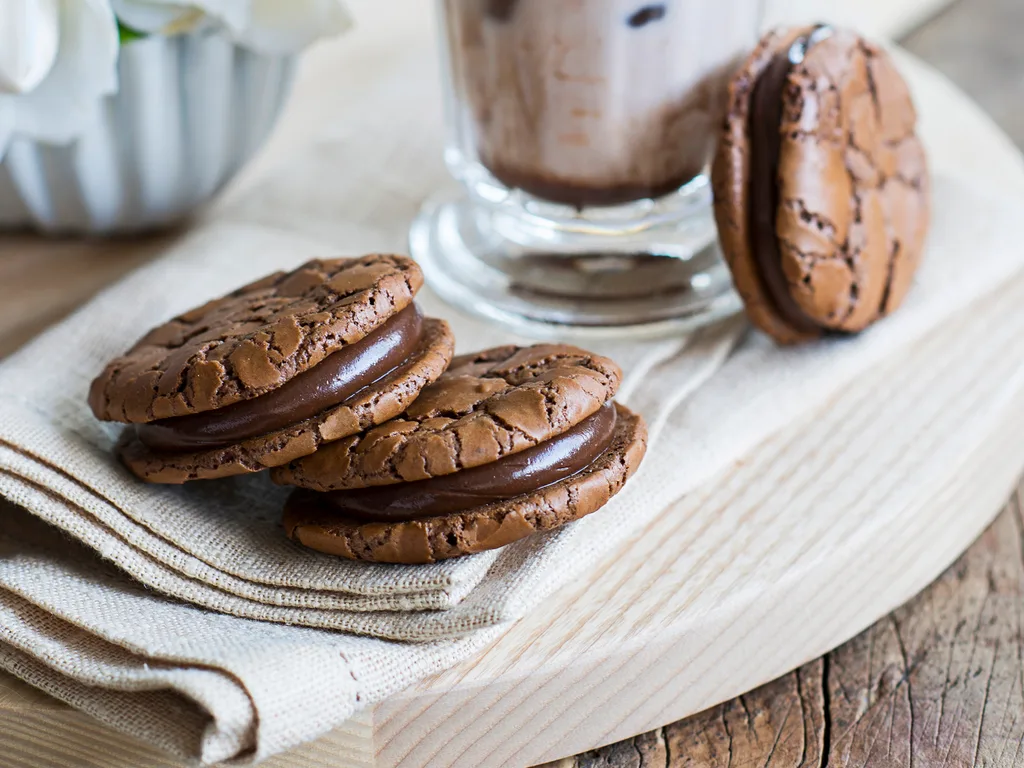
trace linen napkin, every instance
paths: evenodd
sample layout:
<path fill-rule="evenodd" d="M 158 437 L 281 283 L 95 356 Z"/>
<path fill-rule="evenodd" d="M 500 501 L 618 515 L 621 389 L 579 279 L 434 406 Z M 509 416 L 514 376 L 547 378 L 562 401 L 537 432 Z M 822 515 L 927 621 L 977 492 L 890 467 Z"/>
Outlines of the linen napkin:
<path fill-rule="evenodd" d="M 280 511 L 289 489 L 275 487 L 265 474 L 182 486 L 157 486 L 140 483 L 111 457 L 121 426 L 98 422 L 84 405 L 89 381 L 106 361 L 131 344 L 140 331 L 260 275 L 332 251 L 284 233 L 226 225 L 188 236 L 166 257 L 104 293 L 82 311 L 0 365 L 0 493 L 92 547 L 151 588 L 208 608 L 250 618 L 337 629 L 405 640 L 422 640 L 459 634 L 502 619 L 481 617 L 478 606 L 445 615 L 413 611 L 455 608 L 475 588 L 498 557 L 494 552 L 425 566 L 357 564 L 304 549 L 282 537 Z M 706 378 L 724 358 L 742 330 L 742 323 L 733 321 L 684 339 L 626 345 L 602 345 L 629 370 L 621 393 L 627 398 L 654 389 L 672 394 L 648 409 L 655 420 Z M 462 348 L 478 348 L 516 339 L 464 318 L 454 324 Z M 651 378 L 650 369 L 670 354 L 686 359 Z M 428 294 L 421 302 L 427 312 L 447 310 Z M 45 489 L 45 501 L 30 490 Z M 53 375 L 55 360 L 61 360 L 58 375 Z"/>

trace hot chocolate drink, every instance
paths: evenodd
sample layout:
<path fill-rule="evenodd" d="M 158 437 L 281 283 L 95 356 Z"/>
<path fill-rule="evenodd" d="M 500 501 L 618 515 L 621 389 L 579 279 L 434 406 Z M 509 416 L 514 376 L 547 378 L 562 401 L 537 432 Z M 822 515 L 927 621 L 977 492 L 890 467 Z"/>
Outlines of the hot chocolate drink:
<path fill-rule="evenodd" d="M 434 290 L 451 303 L 516 331 L 558 336 L 571 328 L 591 334 L 637 337 L 689 330 L 735 311 L 739 305 L 719 250 L 706 168 L 728 105 L 728 80 L 757 42 L 764 0 L 434 0 L 438 8 L 448 142 L 444 161 L 461 188 L 442 187 L 424 205 L 410 230 L 410 249 Z"/>
<path fill-rule="evenodd" d="M 576 207 L 614 205 L 670 193 L 698 176 L 705 168 L 725 106 L 725 86 L 740 57 L 748 52 L 761 0 L 485 0 L 444 0 L 459 147 L 474 153 L 485 168 L 503 184 L 546 200 Z"/>

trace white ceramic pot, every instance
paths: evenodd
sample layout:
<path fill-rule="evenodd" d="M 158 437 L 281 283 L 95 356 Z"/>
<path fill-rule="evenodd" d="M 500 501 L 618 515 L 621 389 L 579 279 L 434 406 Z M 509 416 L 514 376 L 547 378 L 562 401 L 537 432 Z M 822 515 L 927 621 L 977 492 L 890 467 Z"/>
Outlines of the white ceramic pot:
<path fill-rule="evenodd" d="M 133 232 L 167 225 L 192 212 L 224 186 L 264 142 L 276 121 L 291 86 L 296 57 L 262 55 L 240 48 L 218 33 L 207 32 L 173 37 L 155 36 L 123 44 L 119 60 L 120 92 L 106 100 L 98 121 L 73 143 L 62 147 L 23 139 L 13 140 L 0 165 L 0 228 L 31 227 L 45 232 L 107 234 Z"/>

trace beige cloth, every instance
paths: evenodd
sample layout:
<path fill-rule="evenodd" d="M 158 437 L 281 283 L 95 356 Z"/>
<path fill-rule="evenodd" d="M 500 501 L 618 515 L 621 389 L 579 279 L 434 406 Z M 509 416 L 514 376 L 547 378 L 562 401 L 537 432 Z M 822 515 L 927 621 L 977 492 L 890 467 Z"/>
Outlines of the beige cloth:
<path fill-rule="evenodd" d="M 564 529 L 473 558 L 417 568 L 346 563 L 297 548 L 283 537 L 276 521 L 282 492 L 259 476 L 164 489 L 138 484 L 109 457 L 118 428 L 92 420 L 84 401 L 89 378 L 147 327 L 257 275 L 319 255 L 403 248 L 407 223 L 424 197 L 446 181 L 440 158 L 440 122 L 429 31 L 421 0 L 407 0 L 403 12 L 357 17 L 361 27 L 338 56 L 328 47 L 311 54 L 288 120 L 267 152 L 227 198 L 162 260 L 142 270 L 0 365 L 0 493 L 31 511 L 0 519 L 0 666 L 112 725 L 182 755 L 213 761 L 231 757 L 258 759 L 320 735 L 361 708 L 462 659 L 608 552 L 672 502 L 788 423 L 827 401 L 860 373 L 904 348 L 957 309 L 983 296 L 1021 266 L 1021 205 L 974 191 L 951 177 L 962 170 L 996 179 L 999 170 L 985 164 L 989 144 L 969 141 L 984 125 L 968 110 L 949 112 L 941 85 L 919 72 L 914 84 L 934 165 L 947 171 L 936 184 L 935 225 L 925 267 L 904 311 L 859 338 L 784 351 L 751 334 L 730 355 L 742 326 L 727 323 L 692 337 L 640 345 L 602 345 L 627 371 L 621 399 L 646 415 L 655 437 L 641 473 L 603 511 Z M 457 314 L 426 293 L 424 307 L 453 321 L 463 350 L 510 340 L 502 331 Z M 1018 187 L 1024 173 L 1003 169 Z"/>
<path fill-rule="evenodd" d="M 139 482 L 110 456 L 122 426 L 98 422 L 84 405 L 90 377 L 145 329 L 191 306 L 274 269 L 291 266 L 326 250 L 286 234 L 231 225 L 206 230 L 183 240 L 168 257 L 135 274 L 0 366 L 0 490 L 6 497 L 92 547 L 151 588 L 195 604 L 249 618 L 336 629 L 404 640 L 425 640 L 456 635 L 508 618 L 503 612 L 489 610 L 488 585 L 471 595 L 499 556 L 495 552 L 425 566 L 357 564 L 304 549 L 282 536 L 279 515 L 288 490 L 274 486 L 265 474 L 182 486 L 151 486 Z M 625 402 L 665 392 L 673 393 L 646 407 L 648 418 L 657 421 L 717 368 L 741 332 L 743 323 L 733 321 L 693 336 L 648 344 L 601 344 L 627 371 L 620 398 Z M 471 321 L 455 321 L 459 343 L 485 329 L 478 346 L 517 340 Z M 426 312 L 447 313 L 432 296 L 420 298 Z M 61 359 L 61 374 L 49 375 L 55 359 Z"/>

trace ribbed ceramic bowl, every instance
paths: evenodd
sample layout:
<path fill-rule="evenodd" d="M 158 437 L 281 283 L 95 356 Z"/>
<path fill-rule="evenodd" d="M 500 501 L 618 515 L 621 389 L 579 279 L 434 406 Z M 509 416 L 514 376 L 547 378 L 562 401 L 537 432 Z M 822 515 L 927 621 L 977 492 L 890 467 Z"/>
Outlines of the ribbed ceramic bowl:
<path fill-rule="evenodd" d="M 272 129 L 290 89 L 296 57 L 271 57 L 241 49 L 219 34 L 207 33 L 173 37 L 152 37 L 124 44 L 119 55 L 120 92 L 106 100 L 99 120 L 71 145 L 55 146 L 22 139 L 13 141 L 0 164 L 0 228 L 30 227 L 53 233 L 126 233 L 163 226 L 180 219 L 211 198 L 259 148 Z"/>

